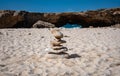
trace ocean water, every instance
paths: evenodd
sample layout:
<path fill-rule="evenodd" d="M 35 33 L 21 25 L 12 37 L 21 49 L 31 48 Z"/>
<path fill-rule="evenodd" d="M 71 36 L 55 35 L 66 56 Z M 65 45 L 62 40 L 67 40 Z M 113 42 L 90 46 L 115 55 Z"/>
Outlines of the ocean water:
<path fill-rule="evenodd" d="M 61 27 L 64 28 L 82 28 L 82 26 L 77 24 L 70 24 L 68 23 L 63 26 Z"/>

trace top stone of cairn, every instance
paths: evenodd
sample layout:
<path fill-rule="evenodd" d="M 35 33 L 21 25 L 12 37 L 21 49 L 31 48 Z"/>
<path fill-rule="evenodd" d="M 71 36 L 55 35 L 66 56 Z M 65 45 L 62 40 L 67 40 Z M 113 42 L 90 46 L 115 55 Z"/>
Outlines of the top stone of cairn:
<path fill-rule="evenodd" d="M 51 32 L 54 36 L 56 39 L 61 40 L 59 39 L 63 38 L 63 34 L 58 30 L 60 29 L 53 29 L 55 30 L 51 30 Z"/>

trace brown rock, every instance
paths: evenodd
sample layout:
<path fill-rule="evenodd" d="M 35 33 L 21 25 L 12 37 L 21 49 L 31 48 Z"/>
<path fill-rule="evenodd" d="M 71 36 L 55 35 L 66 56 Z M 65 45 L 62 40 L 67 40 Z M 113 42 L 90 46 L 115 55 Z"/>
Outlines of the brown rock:
<path fill-rule="evenodd" d="M 65 47 L 61 46 L 55 46 L 51 48 L 55 51 L 53 52 L 65 52 L 69 50 Z"/>
<path fill-rule="evenodd" d="M 52 49 L 54 50 L 58 50 L 58 51 L 62 49 L 64 47 L 62 46 L 53 46 Z"/>
<path fill-rule="evenodd" d="M 19 28 L 21 27 L 28 28 L 32 27 L 33 24 L 39 20 L 47 22 L 55 25 L 55 27 L 60 27 L 66 24 L 67 23 L 74 24 L 78 24 L 82 25 L 83 29 L 85 27 L 93 26 L 94 27 L 99 27 L 97 26 L 102 27 L 109 26 L 113 25 L 118 24 L 120 23 L 120 8 L 116 8 L 112 9 L 102 9 L 91 11 L 83 12 L 79 12 L 73 13 L 75 12 L 59 13 L 35 13 L 31 12 L 33 13 L 23 11 L 19 11 L 19 12 L 7 10 L 5 11 L 0 11 L 0 28 L 14 27 Z M 42 28 L 43 28 L 43 27 L 39 27 Z M 43 26 L 45 27 L 47 26 Z M 47 28 L 49 28 L 48 26 Z"/>

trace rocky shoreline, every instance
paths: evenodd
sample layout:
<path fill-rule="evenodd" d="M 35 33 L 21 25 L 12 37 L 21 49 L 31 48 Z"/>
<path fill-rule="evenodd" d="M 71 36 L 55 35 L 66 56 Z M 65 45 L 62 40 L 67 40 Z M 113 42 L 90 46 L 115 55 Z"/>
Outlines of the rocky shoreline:
<path fill-rule="evenodd" d="M 108 28 L 85 28 L 81 29 L 77 28 L 71 29 L 66 29 L 64 28 L 59 30 L 64 34 L 63 40 L 67 41 L 67 43 L 62 45 L 68 48 L 68 53 L 70 54 L 70 58 L 68 59 L 59 57 L 55 58 L 48 58 L 47 54 L 51 50 L 50 46 L 50 42 L 53 37 L 49 29 L 39 29 L 35 28 L 27 29 L 0 29 L 0 76 L 119 76 L 120 74 L 120 29 L 116 28 L 112 28 L 106 27 Z"/>
<path fill-rule="evenodd" d="M 90 27 L 90 26 L 97 27 L 104 27 L 113 25 L 118 24 L 120 24 L 120 8 L 113 8 L 109 9 L 103 9 L 95 10 L 91 10 L 84 12 L 72 12 L 56 13 L 39 13 L 23 11 L 19 11 L 5 10 L 1 10 L 0 13 L 0 28 L 33 28 L 31 27 L 40 28 L 44 28 L 57 27 L 61 27 L 66 24 L 68 23 L 73 24 L 83 25 L 82 26 L 83 28 Z"/>

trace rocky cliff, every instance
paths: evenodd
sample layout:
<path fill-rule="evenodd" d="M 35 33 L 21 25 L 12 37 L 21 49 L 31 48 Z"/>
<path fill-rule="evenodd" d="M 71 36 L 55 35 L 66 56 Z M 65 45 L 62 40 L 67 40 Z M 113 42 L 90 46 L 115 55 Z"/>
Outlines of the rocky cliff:
<path fill-rule="evenodd" d="M 57 13 L 37 13 L 22 11 L 17 11 L 5 10 L 1 10 L 0 13 L 0 28 L 10 28 L 8 27 L 13 28 L 11 27 L 20 28 L 29 28 L 33 27 L 33 23 L 34 24 L 38 21 L 40 20 L 46 22 L 50 23 L 55 25 L 55 27 L 60 27 L 66 24 L 66 23 L 75 24 L 79 24 L 83 26 L 81 27 L 90 27 L 88 26 L 99 27 L 110 26 L 115 24 L 119 24 L 120 22 L 120 8 L 115 8 L 113 9 L 102 9 L 94 11 L 78 12 L 73 12 Z"/>

